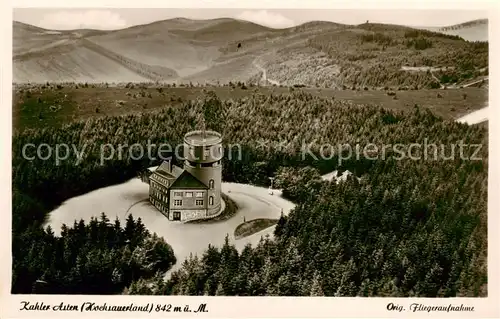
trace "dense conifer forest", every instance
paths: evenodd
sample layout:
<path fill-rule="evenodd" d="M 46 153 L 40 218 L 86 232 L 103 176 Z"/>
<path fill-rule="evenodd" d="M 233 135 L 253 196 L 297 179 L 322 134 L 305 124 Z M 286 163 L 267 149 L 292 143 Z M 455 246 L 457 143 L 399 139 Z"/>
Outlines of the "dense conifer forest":
<path fill-rule="evenodd" d="M 92 119 L 68 124 L 61 128 L 28 129 L 18 132 L 13 138 L 13 293 L 61 293 L 100 293 L 222 295 L 433 296 L 485 296 L 487 292 L 487 128 L 444 120 L 417 106 L 406 112 L 394 112 L 370 105 L 354 105 L 347 101 L 320 98 L 298 91 L 290 95 L 254 95 L 239 99 L 221 101 L 211 93 L 203 100 L 191 101 L 149 113 Z M 128 155 L 101 162 L 99 154 L 102 145 L 139 144 L 181 143 L 184 133 L 201 126 L 203 113 L 210 126 L 220 128 L 227 145 L 241 145 L 241 157 L 224 158 L 223 180 L 267 186 L 269 176 L 275 176 L 285 196 L 298 205 L 289 215 L 279 220 L 273 240 L 263 238 L 257 247 L 247 247 L 240 253 L 228 242 L 222 247 L 208 247 L 205 253 L 185 261 L 176 260 L 168 243 L 147 232 L 140 221 L 130 217 L 125 226 L 107 220 L 104 212 L 94 212 L 98 217 L 87 225 L 79 221 L 62 229 L 62 237 L 55 237 L 52 230 L 43 228 L 43 222 L 49 212 L 65 200 L 98 188 L 122 182 L 134 177 L 141 169 L 159 162 L 145 158 L 132 161 Z M 302 156 L 303 143 L 311 144 L 311 155 L 320 152 L 322 144 L 377 145 L 423 143 L 424 139 L 429 143 L 446 144 L 446 156 L 450 155 L 450 145 L 460 142 L 483 145 L 478 155 L 482 160 L 465 160 L 457 155 L 454 159 L 398 160 L 387 155 L 385 159 L 351 158 L 339 162 L 337 153 L 328 159 Z M 72 152 L 68 159 L 56 164 L 54 160 L 26 160 L 21 156 L 25 143 L 56 145 L 64 143 L 86 152 L 81 160 Z M 320 175 L 335 169 L 349 170 L 355 174 L 340 184 L 321 180 Z M 166 283 L 161 278 L 174 262 L 183 264 Z"/>
<path fill-rule="evenodd" d="M 70 227 L 63 225 L 60 237 L 56 237 L 49 225 L 45 231 L 41 228 L 33 228 L 28 232 L 29 238 L 25 236 L 17 238 L 15 255 L 21 258 L 15 262 L 13 286 L 24 293 L 87 294 L 106 294 L 119 293 L 135 279 L 140 278 L 149 278 L 170 268 L 176 261 L 171 247 L 155 234 L 150 234 L 139 219 L 135 220 L 130 214 L 125 225 L 121 225 L 117 218 L 112 224 L 103 212 L 99 220 L 93 218 L 86 226 L 83 220 L 77 221 Z"/>

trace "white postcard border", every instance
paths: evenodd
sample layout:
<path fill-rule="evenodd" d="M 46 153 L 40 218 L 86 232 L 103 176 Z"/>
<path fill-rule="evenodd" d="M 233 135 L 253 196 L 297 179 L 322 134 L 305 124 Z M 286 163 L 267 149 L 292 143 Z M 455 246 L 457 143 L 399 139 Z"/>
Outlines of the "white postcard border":
<path fill-rule="evenodd" d="M 434 316 L 455 318 L 464 317 L 499 317 L 499 299 L 499 233 L 500 155 L 499 93 L 500 83 L 498 76 L 500 64 L 498 58 L 500 54 L 497 30 L 500 30 L 498 5 L 493 1 L 414 1 L 383 2 L 379 1 L 282 1 L 230 0 L 205 1 L 185 0 L 180 2 L 153 0 L 144 0 L 140 2 L 109 0 L 103 1 L 91 0 L 70 2 L 59 0 L 46 1 L 22 0 L 15 3 L 15 7 L 76 7 L 80 8 L 117 7 L 160 7 L 194 8 L 198 7 L 223 8 L 331 8 L 368 8 L 449 9 L 489 9 L 490 77 L 489 159 L 488 224 L 488 298 L 387 298 L 273 297 L 143 296 L 15 295 L 10 295 L 11 257 L 11 170 L 12 104 L 12 7 L 6 7 L 2 1 L 2 39 L 1 96 L 2 100 L 0 134 L 2 143 L 0 176 L 1 184 L 1 210 L 4 216 L 0 227 L 2 236 L 1 246 L 0 283 L 1 294 L 0 307 L 0 318 L 28 318 L 35 317 L 66 318 L 79 316 L 104 317 L 123 317 L 132 318 L 148 316 L 155 317 L 193 317 L 230 318 L 250 317 L 254 318 L 269 317 L 285 318 L 298 317 L 418 317 Z M 22 301 L 41 302 L 52 305 L 57 305 L 61 303 L 80 305 L 85 301 L 94 302 L 98 304 L 119 305 L 152 303 L 156 304 L 189 305 L 193 306 L 206 302 L 208 312 L 195 314 L 153 312 L 143 315 L 137 312 L 122 313 L 110 312 L 19 311 Z M 474 306 L 475 312 L 399 312 L 386 310 L 389 303 L 410 307 L 412 303 L 447 306 L 451 304 L 455 305 Z"/>

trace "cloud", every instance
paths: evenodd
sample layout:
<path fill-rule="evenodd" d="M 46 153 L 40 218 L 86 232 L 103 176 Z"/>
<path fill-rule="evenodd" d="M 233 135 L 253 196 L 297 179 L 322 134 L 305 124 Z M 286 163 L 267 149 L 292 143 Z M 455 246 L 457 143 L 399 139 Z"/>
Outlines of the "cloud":
<path fill-rule="evenodd" d="M 274 28 L 282 28 L 291 27 L 295 25 L 294 21 L 278 13 L 270 12 L 266 10 L 261 10 L 257 11 L 245 11 L 237 16 L 238 19 L 250 21 L 258 24 Z"/>
<path fill-rule="evenodd" d="M 102 29 L 107 30 L 114 29 L 118 29 L 126 27 L 126 21 L 117 13 L 107 10 L 94 10 L 76 11 L 70 10 L 72 11 L 59 11 L 52 13 L 46 14 L 40 22 L 40 26 L 44 28 L 53 29 L 65 30 L 89 28 L 92 29 Z"/>

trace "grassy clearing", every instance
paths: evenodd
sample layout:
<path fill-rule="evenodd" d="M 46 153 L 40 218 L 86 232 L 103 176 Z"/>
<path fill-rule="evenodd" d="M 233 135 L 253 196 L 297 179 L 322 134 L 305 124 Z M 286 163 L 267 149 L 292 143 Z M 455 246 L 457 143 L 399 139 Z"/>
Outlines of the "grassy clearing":
<path fill-rule="evenodd" d="M 245 222 L 241 224 L 236 228 L 234 233 L 235 239 L 240 239 L 254 234 L 258 232 L 274 225 L 278 222 L 278 219 L 271 219 L 259 218 L 261 219 L 256 219 Z"/>
<path fill-rule="evenodd" d="M 227 86 L 195 87 L 141 88 L 137 85 L 132 88 L 118 87 L 106 87 L 78 85 L 63 85 L 59 88 L 39 86 L 30 88 L 22 87 L 13 87 L 13 125 L 15 129 L 38 128 L 59 126 L 77 120 L 84 120 L 109 115 L 114 116 L 135 113 L 149 112 L 161 109 L 166 106 L 177 106 L 187 101 L 201 97 L 208 90 L 214 90 L 221 100 L 237 99 L 255 94 L 273 95 L 280 94 L 291 94 L 290 89 L 285 87 L 255 87 L 249 86 L 245 89 Z M 317 96 L 351 101 L 356 104 L 375 104 L 391 110 L 412 110 L 414 105 L 431 109 L 434 113 L 447 119 L 455 119 L 483 107 L 488 101 L 488 89 L 470 87 L 461 89 L 449 90 L 421 90 L 395 91 L 395 96 L 383 90 L 343 90 L 308 88 L 295 88 L 294 91 L 302 90 Z"/>

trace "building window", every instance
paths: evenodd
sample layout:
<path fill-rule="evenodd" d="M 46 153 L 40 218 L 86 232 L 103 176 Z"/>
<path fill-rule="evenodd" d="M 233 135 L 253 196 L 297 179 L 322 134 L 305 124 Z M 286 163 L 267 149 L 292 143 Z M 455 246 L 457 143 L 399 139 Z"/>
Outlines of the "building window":
<path fill-rule="evenodd" d="M 185 197 L 192 198 L 193 196 L 193 192 L 186 192 L 185 195 Z"/>
<path fill-rule="evenodd" d="M 199 198 L 203 197 L 203 192 L 196 192 L 196 197 Z"/>
<path fill-rule="evenodd" d="M 182 206 L 182 200 L 174 200 L 174 206 Z"/>
<path fill-rule="evenodd" d="M 214 204 L 214 197 L 212 196 L 210 196 L 209 200 L 209 204 L 212 205 Z"/>
<path fill-rule="evenodd" d="M 181 192 L 174 192 L 174 196 L 177 197 L 182 197 L 183 193 Z"/>
<path fill-rule="evenodd" d="M 209 182 L 209 188 L 212 189 L 214 188 L 214 181 L 212 178 Z"/>
<path fill-rule="evenodd" d="M 173 212 L 173 220 L 180 220 L 181 218 L 181 213 L 179 212 Z"/>
<path fill-rule="evenodd" d="M 196 200 L 196 205 L 199 206 L 203 205 L 203 200 Z"/>

